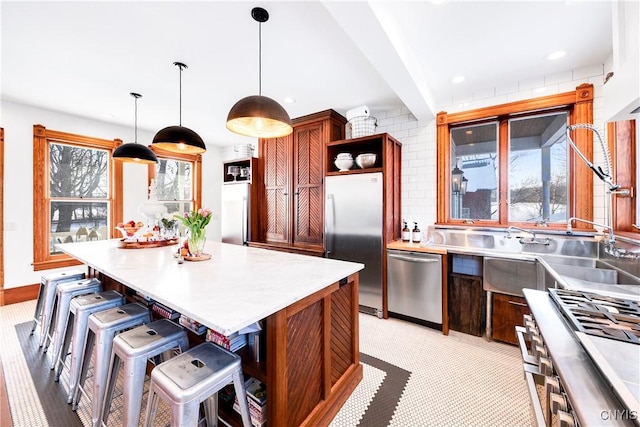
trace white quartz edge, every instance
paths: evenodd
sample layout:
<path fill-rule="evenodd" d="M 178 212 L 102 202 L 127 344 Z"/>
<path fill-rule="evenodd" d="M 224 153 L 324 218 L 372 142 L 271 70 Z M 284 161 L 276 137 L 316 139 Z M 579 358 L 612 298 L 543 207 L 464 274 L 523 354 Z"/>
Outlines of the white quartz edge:
<path fill-rule="evenodd" d="M 204 251 L 212 255 L 212 259 L 207 261 L 178 263 L 173 254 L 178 246 L 142 249 L 128 249 L 118 248 L 118 239 L 109 240 L 76 243 L 58 244 L 58 248 L 71 256 L 129 287 L 161 303 L 166 305 L 208 327 L 227 336 L 268 316 L 364 268 L 363 264 L 295 254 L 208 241 Z"/>

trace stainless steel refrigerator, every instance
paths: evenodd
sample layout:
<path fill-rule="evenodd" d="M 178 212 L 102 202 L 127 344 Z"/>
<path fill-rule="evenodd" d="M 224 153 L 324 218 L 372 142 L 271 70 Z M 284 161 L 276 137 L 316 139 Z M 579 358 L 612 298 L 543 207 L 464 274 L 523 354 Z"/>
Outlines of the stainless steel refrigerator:
<path fill-rule="evenodd" d="M 246 245 L 250 239 L 251 231 L 251 192 L 251 182 L 235 182 L 230 182 L 224 183 L 222 188 L 221 227 L 221 234 L 222 242 L 242 245 Z"/>
<path fill-rule="evenodd" d="M 325 234 L 326 254 L 328 258 L 364 263 L 365 267 L 360 273 L 359 282 L 359 298 L 360 310 L 382 317 L 382 295 L 383 279 L 382 275 L 383 243 L 383 175 L 379 172 L 325 177 Z"/>

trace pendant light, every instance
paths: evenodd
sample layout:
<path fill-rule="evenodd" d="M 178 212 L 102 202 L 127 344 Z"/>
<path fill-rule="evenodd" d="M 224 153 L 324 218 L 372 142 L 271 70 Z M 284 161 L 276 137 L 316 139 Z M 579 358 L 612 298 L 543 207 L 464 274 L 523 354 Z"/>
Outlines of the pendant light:
<path fill-rule="evenodd" d="M 226 126 L 232 132 L 243 135 L 264 138 L 270 138 L 288 135 L 292 132 L 291 120 L 288 114 L 284 108 L 274 100 L 262 95 L 261 74 L 262 67 L 261 46 L 261 25 L 268 20 L 269 16 L 268 12 L 264 8 L 257 7 L 252 9 L 251 14 L 254 20 L 259 23 L 259 94 L 246 97 L 238 101 L 231 109 L 228 115 Z"/>
<path fill-rule="evenodd" d="M 135 93 L 129 93 L 135 100 L 135 126 L 134 124 L 135 134 L 134 143 L 126 143 L 119 146 L 115 149 L 112 156 L 114 160 L 126 162 L 131 162 L 149 164 L 157 163 L 157 157 L 148 147 L 137 143 L 137 101 L 142 95 Z"/>
<path fill-rule="evenodd" d="M 172 63 L 180 69 L 180 108 L 179 125 L 166 127 L 157 132 L 153 139 L 152 143 L 154 147 L 158 147 L 164 150 L 176 153 L 196 154 L 200 154 L 206 151 L 206 147 L 204 142 L 200 136 L 192 130 L 181 125 L 182 113 L 182 86 L 181 82 L 182 70 L 187 67 L 184 63 L 178 62 Z"/>

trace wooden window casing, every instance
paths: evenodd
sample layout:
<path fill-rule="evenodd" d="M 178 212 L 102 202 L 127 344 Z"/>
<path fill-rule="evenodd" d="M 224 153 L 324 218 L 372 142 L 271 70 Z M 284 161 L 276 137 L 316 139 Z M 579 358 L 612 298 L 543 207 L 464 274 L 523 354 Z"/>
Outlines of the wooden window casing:
<path fill-rule="evenodd" d="M 62 132 L 48 129 L 41 125 L 34 125 L 33 134 L 33 183 L 34 187 L 33 200 L 33 266 L 35 271 L 64 267 L 82 264 L 66 254 L 51 254 L 49 250 L 50 230 L 50 193 L 49 188 L 50 184 L 49 143 L 62 143 L 90 149 L 100 149 L 109 151 L 108 174 L 110 178 L 109 205 L 109 224 L 115 224 L 122 219 L 123 199 L 123 172 L 122 163 L 112 161 L 113 152 L 123 141 L 119 139 L 108 140 Z M 110 237 L 115 237 L 114 233 L 115 229 L 112 226 L 109 232 Z"/>
<path fill-rule="evenodd" d="M 473 123 L 492 119 L 499 122 L 499 140 L 498 155 L 500 163 L 498 180 L 499 204 L 499 220 L 474 220 L 474 226 L 485 226 L 532 225 L 532 223 L 508 222 L 508 169 L 506 165 L 508 158 L 508 119 L 516 115 L 562 109 L 566 109 L 570 124 L 583 123 L 593 123 L 593 84 L 582 84 L 574 91 L 450 114 L 443 112 L 437 114 L 437 224 L 460 225 L 465 224 L 466 219 L 452 219 L 450 214 L 451 198 L 450 164 L 451 160 L 450 141 L 450 127 L 466 123 Z M 574 216 L 593 221 L 593 175 L 589 168 L 579 159 L 571 155 L 568 163 L 569 177 L 568 216 Z M 580 151 L 589 159 L 593 159 L 593 133 L 586 129 L 579 129 L 572 132 L 572 139 Z M 575 228 L 582 228 L 586 225 L 578 223 Z M 551 224 L 550 228 L 555 227 L 560 228 L 560 224 Z"/>

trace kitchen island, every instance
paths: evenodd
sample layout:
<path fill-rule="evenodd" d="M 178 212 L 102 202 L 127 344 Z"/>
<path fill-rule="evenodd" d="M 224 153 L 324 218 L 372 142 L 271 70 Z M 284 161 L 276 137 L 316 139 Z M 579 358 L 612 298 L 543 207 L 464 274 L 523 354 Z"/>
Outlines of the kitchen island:
<path fill-rule="evenodd" d="M 358 273 L 364 266 L 360 264 L 208 241 L 204 251 L 213 257 L 207 261 L 179 263 L 174 256 L 177 246 L 142 249 L 119 248 L 117 239 L 112 240 L 62 244 L 57 247 L 87 265 L 91 276 L 99 278 L 107 289 L 116 289 L 128 296 L 138 293 L 161 303 L 222 334 L 229 335 L 258 321 L 263 323 L 264 357 L 259 362 L 253 361 L 249 352 L 242 352 L 245 374 L 256 377 L 267 385 L 267 426 L 327 425 L 362 378 L 362 367 L 359 362 L 358 325 Z M 229 421 L 237 423 L 233 416 Z"/>

